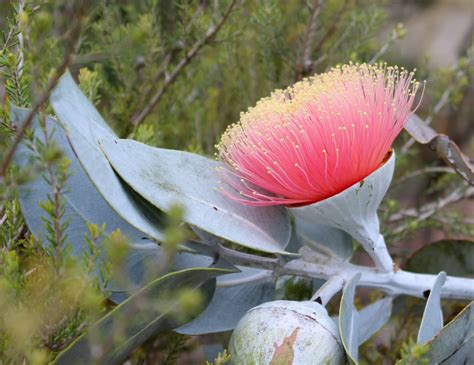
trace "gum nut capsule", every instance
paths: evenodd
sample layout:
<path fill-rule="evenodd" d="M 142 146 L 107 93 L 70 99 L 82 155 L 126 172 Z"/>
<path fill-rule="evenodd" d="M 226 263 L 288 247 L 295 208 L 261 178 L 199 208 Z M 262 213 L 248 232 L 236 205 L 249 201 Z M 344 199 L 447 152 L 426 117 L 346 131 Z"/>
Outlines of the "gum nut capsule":
<path fill-rule="evenodd" d="M 325 308 L 320 303 L 305 301 L 306 302 L 285 301 L 281 300 L 265 303 L 249 310 L 237 325 L 230 339 L 229 350 L 231 357 L 231 363 L 235 365 L 306 365 L 329 364 L 345 364 L 346 359 L 342 344 L 339 337 L 337 325 L 329 316 Z"/>

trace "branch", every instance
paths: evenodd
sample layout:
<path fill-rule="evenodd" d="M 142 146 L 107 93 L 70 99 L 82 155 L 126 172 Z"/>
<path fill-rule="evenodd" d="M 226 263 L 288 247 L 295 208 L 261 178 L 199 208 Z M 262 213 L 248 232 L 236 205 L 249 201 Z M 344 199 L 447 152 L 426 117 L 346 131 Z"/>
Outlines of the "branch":
<path fill-rule="evenodd" d="M 149 86 L 146 91 L 144 91 L 143 99 L 148 99 L 151 97 L 153 89 L 153 85 L 154 85 L 159 82 L 162 77 L 166 77 L 166 70 L 172 58 L 171 53 L 168 53 L 158 68 L 157 72 L 156 72 L 151 81 L 149 84 Z"/>
<path fill-rule="evenodd" d="M 436 166 L 432 167 L 427 167 L 423 168 L 413 171 L 413 172 L 401 177 L 394 182 L 392 184 L 392 188 L 398 187 L 400 185 L 406 181 L 413 178 L 421 175 L 428 174 L 441 173 L 439 174 L 448 173 L 455 173 L 455 171 L 451 168 L 449 167 Z"/>
<path fill-rule="evenodd" d="M 380 272 L 376 269 L 345 263 L 325 257 L 320 258 L 322 263 L 308 262 L 301 258 L 286 262 L 276 259 L 267 258 L 239 252 L 226 248 L 220 244 L 216 246 L 217 254 L 235 265 L 245 266 L 262 269 L 272 270 L 278 275 L 294 275 L 327 280 L 336 276 L 342 278 L 346 283 L 355 273 L 361 272 L 360 286 L 382 290 L 391 296 L 406 295 L 423 298 L 426 291 L 431 290 L 436 279 L 436 275 L 420 274 L 399 270 L 386 273 Z M 449 276 L 441 292 L 441 296 L 446 299 L 461 299 L 474 300 L 474 279 L 454 277 Z M 338 288 L 334 285 L 334 291 Z"/>
<path fill-rule="evenodd" d="M 350 0 L 345 0 L 343 6 L 342 6 L 330 28 L 327 31 L 320 41 L 317 45 L 314 52 L 319 53 L 327 40 L 337 31 L 338 25 L 343 15 L 347 9 L 348 3 L 349 5 Z M 312 72 L 312 67 L 311 70 Z"/>
<path fill-rule="evenodd" d="M 424 124 L 427 126 L 431 124 L 433 117 L 439 113 L 449 100 L 451 94 L 454 89 L 454 84 L 451 84 L 443 93 L 438 101 L 434 107 L 432 113 L 424 120 Z M 401 152 L 405 154 L 413 144 L 417 141 L 421 143 L 418 139 L 416 135 L 412 135 L 412 134 L 408 129 L 407 131 L 412 137 L 401 147 Z M 466 74 L 462 70 L 458 70 L 456 74 L 455 81 L 456 82 Z"/>
<path fill-rule="evenodd" d="M 341 291 L 344 285 L 344 281 L 343 277 L 336 275 L 327 280 L 316 292 L 310 300 L 317 302 L 325 306 L 331 300 L 334 295 Z"/>
<path fill-rule="evenodd" d="M 236 0 L 232 0 L 226 9 L 222 17 L 216 26 L 211 24 L 204 37 L 196 42 L 186 54 L 184 58 L 178 63 L 169 76 L 164 82 L 163 84 L 154 95 L 142 111 L 132 119 L 132 124 L 139 125 L 145 119 L 148 114 L 152 112 L 169 86 L 173 83 L 178 75 L 190 62 L 199 52 L 203 47 L 211 41 L 220 30 L 228 18 L 236 3 Z"/>
<path fill-rule="evenodd" d="M 368 63 L 371 64 L 375 63 L 380 57 L 384 55 L 391 45 L 396 41 L 404 36 L 404 30 L 403 25 L 399 23 L 392 31 L 390 36 L 388 39 L 379 50 L 372 58 Z"/>
<path fill-rule="evenodd" d="M 434 214 L 439 210 L 450 204 L 457 202 L 464 199 L 474 197 L 474 187 L 470 187 L 466 189 L 464 186 L 455 190 L 445 197 L 435 202 L 431 202 L 425 205 L 418 209 L 414 208 L 403 210 L 393 214 L 388 218 L 387 222 L 396 222 L 403 219 L 407 217 L 416 217 L 417 222 L 424 220 L 428 218 Z M 397 228 L 393 233 L 396 233 Z"/>
<path fill-rule="evenodd" d="M 306 66 L 312 63 L 311 59 L 312 47 L 311 48 L 316 32 L 316 20 L 320 13 L 323 0 L 314 0 L 312 11 L 307 24 L 304 35 L 302 47 L 301 54 L 296 64 L 295 81 L 301 80 Z"/>
<path fill-rule="evenodd" d="M 5 155 L 0 168 L 0 178 L 4 178 L 15 153 L 27 130 L 32 122 L 35 115 L 48 99 L 52 90 L 53 90 L 62 74 L 65 72 L 72 59 L 73 53 L 80 37 L 81 23 L 81 14 L 74 18 L 76 19 L 70 31 L 67 44 L 62 61 L 50 78 L 45 89 L 33 104 L 30 111 L 21 124 L 21 127 L 16 136 L 10 148 Z"/>
<path fill-rule="evenodd" d="M 455 203 L 463 199 L 468 198 L 474 196 L 474 188 L 469 188 L 464 191 L 463 187 L 453 191 L 452 193 L 436 202 L 432 202 L 425 205 L 418 209 L 414 208 L 407 209 L 393 214 L 388 218 L 387 222 L 396 222 L 404 218 L 409 217 L 418 217 L 420 214 L 424 216 L 434 214 L 438 210 L 444 207 L 449 204 Z"/>
<path fill-rule="evenodd" d="M 21 78 L 23 71 L 24 59 L 24 55 L 23 51 L 24 47 L 24 38 L 23 33 L 20 28 L 19 20 L 17 18 L 17 24 L 18 32 L 17 36 L 18 40 L 18 44 L 17 45 L 19 62 L 18 63 L 17 73 L 20 78 Z M 24 0 L 19 0 L 17 12 L 19 16 L 24 9 Z"/>
<path fill-rule="evenodd" d="M 415 142 L 426 145 L 436 153 L 438 157 L 444 161 L 447 165 L 451 167 L 465 180 L 470 184 L 474 186 L 474 163 L 470 160 L 468 156 L 464 155 L 456 144 L 448 136 L 438 133 L 429 126 L 434 116 L 439 113 L 444 106 L 449 102 L 449 98 L 454 89 L 454 84 L 466 74 L 462 69 L 458 69 L 456 73 L 454 82 L 443 93 L 434 107 L 432 112 L 424 121 L 415 114 L 409 119 L 404 129 L 409 133 L 411 137 L 401 148 L 401 153 L 405 154 Z"/>
<path fill-rule="evenodd" d="M 331 25 L 318 43 L 315 48 L 311 53 L 317 54 L 321 51 L 323 46 L 332 35 L 334 35 L 338 28 L 339 23 L 343 15 L 346 11 L 350 0 L 345 0 L 339 12 L 338 12 L 334 21 Z M 303 63 L 304 68 L 300 78 L 305 74 L 311 74 L 314 70 L 315 66 L 321 62 L 326 58 L 326 55 L 322 55 L 315 61 L 312 60 L 311 57 L 307 57 L 304 64 Z M 299 79 L 294 80 L 298 81 Z"/>

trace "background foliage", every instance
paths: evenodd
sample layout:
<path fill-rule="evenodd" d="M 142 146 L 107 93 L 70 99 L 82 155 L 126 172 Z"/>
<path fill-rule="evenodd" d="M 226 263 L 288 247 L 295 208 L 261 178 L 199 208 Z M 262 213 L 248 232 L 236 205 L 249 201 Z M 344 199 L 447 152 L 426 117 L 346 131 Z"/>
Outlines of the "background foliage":
<path fill-rule="evenodd" d="M 418 67 L 417 78 L 428 80 L 420 116 L 432 118 L 435 126 L 451 134 L 462 148 L 472 152 L 472 126 L 464 127 L 471 111 L 473 55 L 469 48 L 451 68 L 434 69 L 423 63 L 402 60 L 391 48 L 407 32 L 400 24 L 386 30 L 391 14 L 386 2 L 369 0 L 285 1 L 263 0 L 248 1 L 174 0 L 106 1 L 20 1 L 0 2 L 0 25 L 3 35 L 0 45 L 0 154 L 3 165 L 7 158 L 11 137 L 15 134 L 10 121 L 10 103 L 25 107 L 35 105 L 60 65 L 67 65 L 85 93 L 94 103 L 119 136 L 132 138 L 154 146 L 186 150 L 213 156 L 215 143 L 228 124 L 237 120 L 240 113 L 276 88 L 283 88 L 296 80 L 340 63 L 384 60 Z M 87 235 L 88 249 L 80 259 L 70 256 L 62 191 L 70 173 L 68 160 L 48 136 L 51 132 L 44 123 L 44 142 L 27 133 L 25 139 L 34 156 L 23 169 L 13 165 L 0 178 L 0 364 L 42 364 L 53 358 L 92 323 L 114 307 L 101 290 L 111 271 L 121 269 L 120 232 L 104 237 L 103 227 L 90 224 Z M 406 134 L 399 139 L 397 176 L 381 210 L 387 243 L 401 267 L 430 266 L 429 259 L 411 258 L 420 247 L 440 238 L 449 240 L 474 237 L 472 217 L 466 217 L 470 196 L 464 182 L 422 145 L 411 145 Z M 416 335 L 423 304 L 421 300 L 402 298 L 395 305 L 395 316 L 386 328 L 386 337 L 368 342 L 361 351 L 361 362 L 378 363 L 384 359 L 396 360 L 402 351 L 415 358 L 423 355 L 410 339 Z M 204 362 L 203 344 L 226 344 L 227 334 L 193 338 L 169 332 L 167 336 L 150 340 L 130 357 L 132 363 L 169 363 Z M 38 175 L 43 175 L 52 190 L 49 199 L 41 205 L 48 217 L 44 223 L 50 235 L 35 238 L 27 230 L 17 198 L 18 187 Z M 312 289 L 307 282 L 288 280 L 281 296 L 300 299 L 310 298 Z M 167 232 L 171 250 L 192 233 L 182 231 L 171 218 Z M 108 266 L 99 259 L 95 244 L 104 238 L 107 247 L 113 247 Z M 448 320 L 463 307 L 452 301 L 445 307 Z M 367 263 L 365 255 L 359 252 L 353 260 Z M 39 109 L 51 114 L 51 108 L 46 102 Z M 102 274 L 99 282 L 94 273 L 98 265 Z M 190 299 L 180 294 L 184 308 Z M 364 300 L 369 303 L 377 298 L 366 295 Z M 465 275 L 474 275 L 471 267 L 466 269 Z M 466 132 L 459 134 L 457 124 Z M 462 244 L 472 246 L 473 242 L 468 240 Z M 226 355 L 215 363 L 224 363 Z"/>

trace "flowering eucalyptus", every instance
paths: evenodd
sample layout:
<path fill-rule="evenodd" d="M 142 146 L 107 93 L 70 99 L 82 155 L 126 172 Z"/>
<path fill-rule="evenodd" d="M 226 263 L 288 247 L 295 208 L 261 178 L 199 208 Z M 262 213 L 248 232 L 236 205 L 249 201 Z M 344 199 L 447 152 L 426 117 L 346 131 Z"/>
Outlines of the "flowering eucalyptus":
<path fill-rule="evenodd" d="M 344 190 L 372 173 L 384 162 L 391 145 L 404 126 L 412 112 L 415 98 L 420 84 L 413 79 L 413 72 L 384 65 L 350 64 L 330 69 L 329 72 L 303 80 L 284 90 L 276 90 L 270 97 L 260 100 L 255 107 L 242 114 L 239 122 L 229 127 L 218 146 L 218 156 L 226 173 L 224 179 L 230 188 L 221 187 L 227 195 L 243 204 L 261 206 L 277 205 L 300 206 L 314 203 L 330 197 Z"/>

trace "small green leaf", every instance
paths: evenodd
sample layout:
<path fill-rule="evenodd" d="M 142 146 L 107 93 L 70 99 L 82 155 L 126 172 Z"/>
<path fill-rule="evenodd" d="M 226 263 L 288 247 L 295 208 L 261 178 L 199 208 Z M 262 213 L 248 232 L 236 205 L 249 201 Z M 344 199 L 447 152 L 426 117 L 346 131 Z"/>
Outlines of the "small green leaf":
<path fill-rule="evenodd" d="M 178 293 L 185 293 L 188 298 L 191 292 L 196 293 L 202 292 L 203 297 L 203 305 L 209 303 L 215 289 L 215 277 L 232 272 L 229 270 L 210 268 L 194 268 L 171 273 L 154 280 L 115 308 L 90 328 L 88 332 L 80 337 L 58 355 L 53 364 L 58 365 L 93 364 L 109 365 L 121 363 L 139 346 L 149 338 L 165 331 L 170 330 L 189 320 L 192 315 L 188 313 L 176 313 L 176 309 L 184 298 Z"/>

